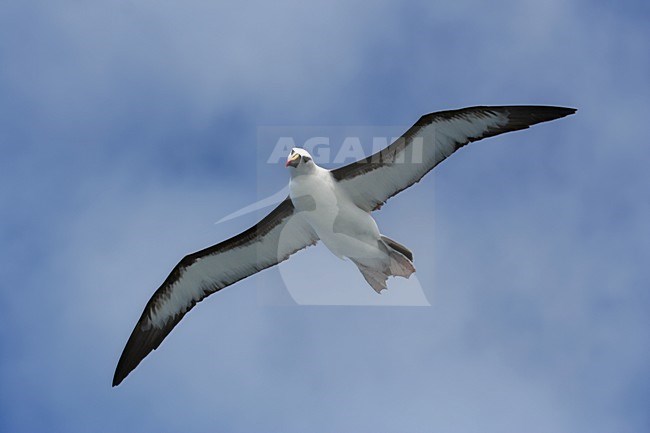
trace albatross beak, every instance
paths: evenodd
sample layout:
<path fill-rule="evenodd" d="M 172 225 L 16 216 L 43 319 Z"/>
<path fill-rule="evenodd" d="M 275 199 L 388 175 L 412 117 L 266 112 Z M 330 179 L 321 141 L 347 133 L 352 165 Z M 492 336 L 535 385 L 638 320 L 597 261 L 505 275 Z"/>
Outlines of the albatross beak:
<path fill-rule="evenodd" d="M 292 154 L 294 155 L 289 156 L 286 162 L 285 167 L 289 167 L 290 166 L 295 167 L 298 165 L 298 161 L 300 158 L 301 157 L 300 154 L 296 153 Z"/>

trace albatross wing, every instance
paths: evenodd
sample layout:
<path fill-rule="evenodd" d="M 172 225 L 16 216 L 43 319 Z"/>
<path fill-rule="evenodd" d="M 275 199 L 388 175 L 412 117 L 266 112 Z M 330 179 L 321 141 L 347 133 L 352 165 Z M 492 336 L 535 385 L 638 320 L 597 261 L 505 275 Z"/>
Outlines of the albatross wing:
<path fill-rule="evenodd" d="M 560 118 L 575 113 L 575 109 L 571 108 L 544 106 L 476 106 L 457 110 L 443 111 L 424 115 L 401 137 L 386 148 L 364 159 L 332 171 L 333 176 L 348 193 L 357 206 L 367 211 L 372 211 L 381 207 L 388 199 L 417 182 L 427 173 L 457 150 L 470 142 L 512 131 L 525 129 L 532 125 Z"/>
<path fill-rule="evenodd" d="M 118 385 L 151 351 L 156 349 L 187 312 L 206 297 L 242 279 L 285 260 L 292 254 L 317 242 L 318 237 L 300 214 L 295 211 L 290 199 L 287 198 L 267 216 L 254 226 L 238 235 L 220 243 L 184 257 L 174 268 L 168 277 L 150 299 L 130 336 L 118 363 L 113 380 L 113 386 Z"/>

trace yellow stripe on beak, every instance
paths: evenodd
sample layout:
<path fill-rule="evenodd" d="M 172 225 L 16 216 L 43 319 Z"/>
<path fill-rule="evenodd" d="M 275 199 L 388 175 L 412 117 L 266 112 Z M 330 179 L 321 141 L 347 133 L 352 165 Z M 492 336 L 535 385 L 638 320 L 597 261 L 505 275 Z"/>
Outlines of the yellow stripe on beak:
<path fill-rule="evenodd" d="M 286 162 L 285 167 L 288 167 L 293 162 L 300 158 L 302 156 L 298 153 L 295 153 L 291 156 L 289 156 Z"/>

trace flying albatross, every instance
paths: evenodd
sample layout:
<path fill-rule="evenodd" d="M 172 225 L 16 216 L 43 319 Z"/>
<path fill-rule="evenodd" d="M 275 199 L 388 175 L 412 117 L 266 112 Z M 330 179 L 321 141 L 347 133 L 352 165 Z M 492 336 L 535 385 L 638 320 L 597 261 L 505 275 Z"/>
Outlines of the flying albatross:
<path fill-rule="evenodd" d="M 508 132 L 525 129 L 532 125 L 560 118 L 574 113 L 576 109 L 550 106 L 478 106 L 428 114 L 423 116 L 398 139 L 383 150 L 361 160 L 333 170 L 328 170 L 318 166 L 306 150 L 299 148 L 292 149 L 286 161 L 291 177 L 288 197 L 253 227 L 229 239 L 184 257 L 174 268 L 148 302 L 128 340 L 117 365 L 112 384 L 116 387 L 151 351 L 156 349 L 189 310 L 206 297 L 247 277 L 286 260 L 290 255 L 321 240 L 332 253 L 341 258 L 347 257 L 358 267 L 368 284 L 378 293 L 385 288 L 388 276 L 409 277 L 415 270 L 411 251 L 399 243 L 381 234 L 370 212 L 380 208 L 388 199 L 419 181 L 427 173 L 457 150 L 471 142 Z"/>

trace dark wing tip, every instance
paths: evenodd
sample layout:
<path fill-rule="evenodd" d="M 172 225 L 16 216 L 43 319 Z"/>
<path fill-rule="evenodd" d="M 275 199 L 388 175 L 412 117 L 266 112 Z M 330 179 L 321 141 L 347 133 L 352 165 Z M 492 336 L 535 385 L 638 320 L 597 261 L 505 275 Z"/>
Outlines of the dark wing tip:
<path fill-rule="evenodd" d="M 504 107 L 509 114 L 510 119 L 525 119 L 538 123 L 552 120 L 568 116 L 573 114 L 578 110 L 574 108 L 553 106 L 536 106 L 516 106 Z"/>
<path fill-rule="evenodd" d="M 132 332 L 120 357 L 113 379 L 112 386 L 114 387 L 120 384 L 140 363 L 147 355 L 158 348 L 163 341 L 175 327 L 189 310 L 195 306 L 198 301 L 192 301 L 190 305 L 186 310 L 168 318 L 165 324 L 161 328 L 151 325 L 145 329 L 144 325 L 147 321 L 147 313 L 150 309 L 148 304 L 140 319 Z M 151 304 L 159 293 L 157 292 L 152 299 L 149 304 Z"/>
<path fill-rule="evenodd" d="M 120 384 L 139 364 L 149 353 L 157 348 L 165 337 L 171 330 L 172 326 L 167 325 L 161 329 L 153 327 L 147 330 L 143 330 L 140 323 L 138 323 L 132 333 L 122 353 L 114 374 L 112 385 L 114 387 Z"/>
<path fill-rule="evenodd" d="M 154 295 L 147 305 L 141 317 L 132 332 L 119 359 L 114 375 L 112 385 L 114 387 L 120 384 L 140 363 L 151 352 L 159 347 L 162 342 L 180 321 L 188 311 L 196 305 L 197 301 L 192 301 L 186 310 L 169 317 L 162 327 L 157 327 L 153 325 L 144 326 L 148 323 L 148 313 L 151 309 L 157 298 L 165 288 L 164 284 Z"/>
<path fill-rule="evenodd" d="M 149 323 L 149 316 L 161 299 L 169 296 L 169 292 L 172 288 L 175 281 L 179 279 L 184 269 L 191 265 L 202 251 L 186 256 L 177 264 L 163 283 L 148 301 L 122 352 L 115 371 L 112 383 L 113 387 L 119 385 L 140 363 L 147 355 L 157 348 L 188 311 L 199 301 L 192 300 L 186 308 L 167 318 L 166 322 L 160 328 Z"/>
<path fill-rule="evenodd" d="M 529 105 L 525 106 L 506 106 L 484 107 L 476 107 L 470 108 L 470 110 L 477 109 L 481 111 L 501 112 L 507 116 L 507 124 L 494 128 L 489 128 L 483 133 L 476 137 L 470 137 L 470 142 L 497 135 L 508 132 L 526 129 L 533 125 L 558 119 L 574 114 L 578 109 L 573 108 L 553 106 Z"/>
<path fill-rule="evenodd" d="M 504 107 L 508 117 L 508 126 L 515 128 L 519 127 L 523 129 L 538 123 L 546 122 L 568 116 L 574 114 L 577 110 L 573 108 L 550 106 L 512 106 L 508 107 Z"/>

